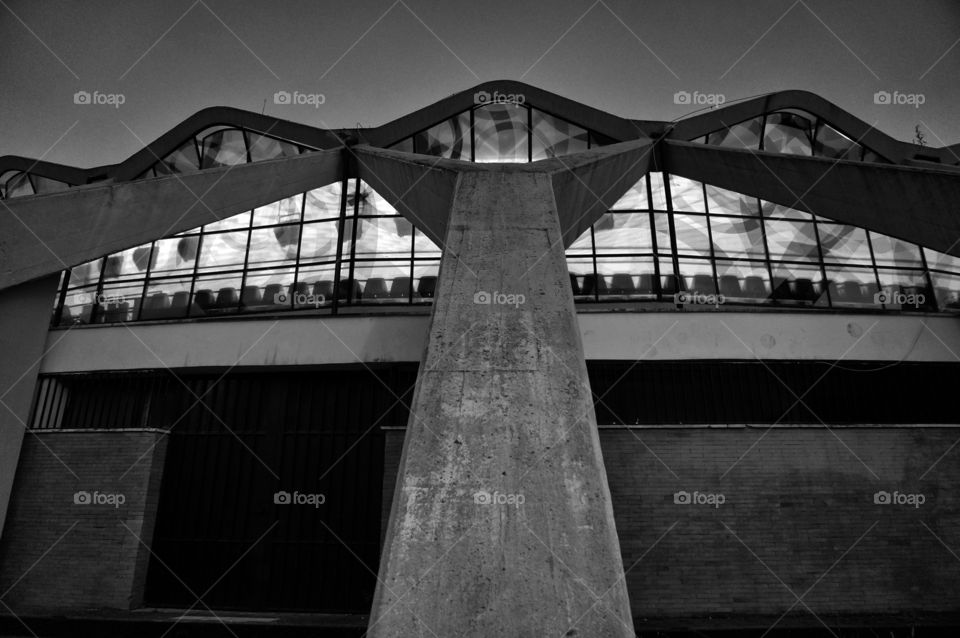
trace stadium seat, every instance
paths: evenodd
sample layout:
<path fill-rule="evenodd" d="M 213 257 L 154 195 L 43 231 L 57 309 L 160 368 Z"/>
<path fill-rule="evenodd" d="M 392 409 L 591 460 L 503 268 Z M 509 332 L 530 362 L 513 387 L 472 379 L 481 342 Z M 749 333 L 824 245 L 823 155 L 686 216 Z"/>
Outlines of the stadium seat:
<path fill-rule="evenodd" d="M 355 279 L 348 277 L 340 279 L 338 290 L 338 297 L 340 301 L 348 301 L 361 299 L 362 294 L 362 290 L 359 283 Z"/>
<path fill-rule="evenodd" d="M 157 319 L 166 317 L 169 313 L 170 307 L 170 298 L 166 293 L 158 292 L 150 295 L 145 301 L 141 312 L 140 319 Z"/>
<path fill-rule="evenodd" d="M 793 292 L 790 287 L 789 280 L 781 277 L 773 277 L 773 290 L 770 296 L 771 299 L 778 300 L 793 300 Z"/>
<path fill-rule="evenodd" d="M 215 302 L 215 297 L 213 292 L 209 289 L 202 289 L 194 293 L 194 306 L 191 311 L 191 314 L 203 314 L 210 308 L 214 306 Z"/>
<path fill-rule="evenodd" d="M 269 306 L 285 306 L 289 307 L 292 302 L 288 296 L 285 301 L 278 301 L 278 298 L 283 296 L 284 290 L 284 285 L 279 283 L 272 283 L 265 286 L 262 301 L 263 304 Z"/>
<path fill-rule="evenodd" d="M 686 285 L 684 279 L 673 274 L 667 274 L 662 276 L 662 293 L 665 295 L 672 295 L 677 292 L 686 290 Z"/>
<path fill-rule="evenodd" d="M 312 292 L 314 296 L 323 298 L 327 302 L 332 302 L 333 296 L 333 282 L 329 280 L 322 280 L 314 283 Z"/>
<path fill-rule="evenodd" d="M 582 290 L 582 294 L 592 296 L 595 294 L 603 295 L 608 293 L 606 278 L 602 275 L 588 274 L 584 276 Z"/>
<path fill-rule="evenodd" d="M 769 293 L 763 278 L 755 275 L 744 278 L 744 283 L 742 292 L 744 297 L 760 299 L 765 299 Z"/>
<path fill-rule="evenodd" d="M 381 277 L 373 277 L 366 280 L 363 291 L 364 299 L 371 300 L 381 300 L 389 297 L 386 285 L 385 279 Z"/>
<path fill-rule="evenodd" d="M 258 286 L 248 285 L 243 287 L 241 295 L 241 302 L 243 307 L 250 307 L 260 305 L 262 301 L 262 294 L 260 289 Z"/>
<path fill-rule="evenodd" d="M 182 318 L 186 316 L 189 304 L 190 294 L 189 290 L 182 290 L 174 293 L 172 297 L 169 313 L 169 317 L 174 318 Z"/>
<path fill-rule="evenodd" d="M 636 289 L 636 293 L 647 295 L 654 295 L 658 292 L 656 284 L 656 275 L 647 273 L 639 275 L 639 280 Z"/>
<path fill-rule="evenodd" d="M 436 291 L 437 276 L 422 276 L 418 282 L 417 291 L 420 296 L 426 298 L 433 298 Z"/>
<path fill-rule="evenodd" d="M 695 292 L 706 295 L 712 295 L 716 293 L 715 283 L 713 278 L 711 275 L 701 274 L 695 274 L 693 277 L 692 288 Z"/>
<path fill-rule="evenodd" d="M 397 277 L 393 279 L 390 289 L 389 297 L 393 299 L 409 299 L 411 288 L 411 281 L 410 277 Z"/>
<path fill-rule="evenodd" d="M 793 298 L 800 301 L 815 302 L 819 296 L 815 288 L 813 281 L 807 278 L 797 278 L 793 283 Z"/>
<path fill-rule="evenodd" d="M 739 279 L 734 275 L 721 275 L 719 278 L 719 293 L 726 297 L 735 298 L 739 298 L 743 296 L 740 285 Z"/>
<path fill-rule="evenodd" d="M 215 308 L 218 310 L 234 310 L 238 308 L 239 300 L 236 288 L 232 287 L 223 287 L 218 291 L 215 304 Z"/>
<path fill-rule="evenodd" d="M 611 280 L 611 284 L 608 290 L 608 294 L 615 295 L 633 295 L 636 291 L 635 285 L 631 275 L 627 274 L 614 274 Z"/>

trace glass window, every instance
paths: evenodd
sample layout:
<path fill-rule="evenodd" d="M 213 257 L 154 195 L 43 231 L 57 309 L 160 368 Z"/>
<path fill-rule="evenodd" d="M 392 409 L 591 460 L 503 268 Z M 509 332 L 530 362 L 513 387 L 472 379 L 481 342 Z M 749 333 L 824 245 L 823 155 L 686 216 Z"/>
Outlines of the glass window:
<path fill-rule="evenodd" d="M 871 265 L 871 260 L 870 252 L 865 229 L 847 225 L 827 223 L 819 223 L 819 235 L 824 261 L 834 263 Z"/>
<path fill-rule="evenodd" d="M 275 270 L 260 270 L 248 272 L 240 296 L 241 308 L 246 311 L 289 309 L 293 304 L 293 299 L 290 293 L 295 290 L 293 286 L 294 280 L 294 268 Z"/>
<path fill-rule="evenodd" d="M 582 258 L 576 257 L 574 258 L 567 258 L 567 266 L 570 276 L 574 295 L 578 298 L 583 298 L 583 288 L 586 276 L 594 277 L 594 267 L 592 258 Z"/>
<path fill-rule="evenodd" d="M 617 212 L 605 214 L 597 223 L 594 228 L 596 249 L 597 253 L 648 253 L 653 252 L 653 244 L 651 234 L 649 212 Z"/>
<path fill-rule="evenodd" d="M 158 175 L 187 173 L 199 169 L 199 163 L 196 145 L 192 137 L 177 149 L 162 159 L 162 160 L 153 166 Z"/>
<path fill-rule="evenodd" d="M 664 211 L 667 210 L 666 194 L 663 176 L 662 172 L 648 173 L 651 190 L 651 209 Z"/>
<path fill-rule="evenodd" d="M 289 156 L 294 156 L 299 154 L 299 150 L 296 145 L 257 133 L 247 132 L 247 138 L 251 161 L 259 161 L 272 159 Z"/>
<path fill-rule="evenodd" d="M 875 306 L 874 297 L 878 291 L 876 275 L 873 268 L 855 267 L 829 267 L 825 268 L 831 302 L 834 307 L 870 307 Z"/>
<path fill-rule="evenodd" d="M 577 238 L 566 251 L 566 256 L 585 255 L 590 255 L 593 251 L 593 246 L 591 234 L 591 230 L 589 228 Z"/>
<path fill-rule="evenodd" d="M 955 311 L 960 311 L 960 276 L 956 275 L 931 272 L 930 276 L 932 280 L 938 306 L 941 310 Z"/>
<path fill-rule="evenodd" d="M 415 229 L 414 251 L 417 258 L 433 258 L 431 257 L 439 258 L 441 255 L 441 249 L 428 237 L 419 229 Z M 398 231 L 405 228 L 409 223 L 401 217 L 396 220 Z"/>
<path fill-rule="evenodd" d="M 408 137 L 388 147 L 389 149 L 403 152 L 414 153 L 413 137 Z"/>
<path fill-rule="evenodd" d="M 227 166 L 242 164 L 247 162 L 247 152 L 243 132 L 237 129 L 222 129 L 210 134 L 203 138 L 202 145 L 202 168 L 206 169 L 214 167 Z"/>
<path fill-rule="evenodd" d="M 416 300 L 423 301 L 429 301 L 435 295 L 440 263 L 439 261 L 415 261 L 413 267 L 413 296 Z"/>
<path fill-rule="evenodd" d="M 877 265 L 886 266 L 915 267 L 922 267 L 922 260 L 919 247 L 915 244 L 869 231 L 869 235 Z"/>
<path fill-rule="evenodd" d="M 338 241 L 338 221 L 332 221 L 304 224 L 302 228 L 302 239 L 300 253 L 301 262 L 332 259 L 336 258 Z"/>
<path fill-rule="evenodd" d="M 772 219 L 796 219 L 809 220 L 813 218 L 811 214 L 806 212 L 771 202 L 761 200 L 761 214 L 765 217 Z"/>
<path fill-rule="evenodd" d="M 146 289 L 146 293 L 143 299 L 138 318 L 142 320 L 178 319 L 186 317 L 189 311 L 190 301 L 191 278 L 170 278 L 149 281 Z"/>
<path fill-rule="evenodd" d="M 196 278 L 194 289 L 194 295 L 189 310 L 190 316 L 203 316 L 237 312 L 239 308 L 242 278 L 240 273 L 226 275 L 202 275 Z"/>
<path fill-rule="evenodd" d="M 772 292 L 772 298 L 781 303 L 799 305 L 810 305 L 827 306 L 827 299 L 822 283 L 822 274 L 818 266 L 797 264 L 771 263 L 773 273 Z"/>
<path fill-rule="evenodd" d="M 706 216 L 679 214 L 673 214 L 678 254 L 710 256 L 710 244 Z"/>
<path fill-rule="evenodd" d="M 300 227 L 297 223 L 271 228 L 254 229 L 251 233 L 248 262 L 249 267 L 277 267 L 296 260 L 300 231 Z"/>
<path fill-rule="evenodd" d="M 301 209 L 303 198 L 302 194 L 280 200 L 258 208 L 254 209 L 253 214 L 253 226 L 261 226 L 288 223 L 299 223 L 301 216 Z"/>
<path fill-rule="evenodd" d="M 716 263 L 718 286 L 718 291 L 724 298 L 724 302 L 761 303 L 767 302 L 772 291 L 766 264 L 762 262 L 730 261 L 718 259 Z"/>
<path fill-rule="evenodd" d="M 713 267 L 711 261 L 704 259 L 680 259 L 679 264 L 680 274 L 682 279 L 679 290 L 684 290 L 694 292 L 700 295 L 716 295 L 716 289 L 713 274 Z"/>
<path fill-rule="evenodd" d="M 955 273 L 960 273 L 960 257 L 956 257 L 943 253 L 938 252 L 924 247 L 924 253 L 927 263 L 928 268 L 932 269 L 949 271 Z"/>
<path fill-rule="evenodd" d="M 203 227 L 206 232 L 212 232 L 230 230 L 239 230 L 249 228 L 252 212 L 248 211 L 243 213 L 237 214 L 206 225 Z"/>
<path fill-rule="evenodd" d="M 326 219 L 336 218 L 340 217 L 342 182 L 336 182 L 307 192 L 305 197 L 304 216 L 304 221 L 316 221 Z M 350 213 L 352 214 L 352 207 Z"/>
<path fill-rule="evenodd" d="M 782 220 L 768 220 L 765 222 L 767 242 L 771 259 L 810 260 L 819 260 L 819 254 L 814 227 L 814 223 Z"/>
<path fill-rule="evenodd" d="M 97 289 L 96 285 L 91 285 L 67 291 L 65 298 L 64 304 L 59 323 L 61 325 L 86 324 L 91 321 L 93 307 L 97 299 Z"/>
<path fill-rule="evenodd" d="M 368 184 L 360 179 L 357 189 L 357 196 L 359 200 L 357 207 L 357 214 L 361 216 L 398 216 L 396 209 L 379 193 Z M 348 197 L 347 215 L 350 216 L 353 210 L 353 199 Z"/>
<path fill-rule="evenodd" d="M 669 214 L 665 213 L 655 212 L 653 216 L 657 252 L 661 254 L 671 254 L 674 250 L 670 234 L 669 221 Z"/>
<path fill-rule="evenodd" d="M 620 198 L 611 208 L 611 210 L 642 210 L 650 208 L 647 195 L 646 177 L 643 177 Z"/>
<path fill-rule="evenodd" d="M 471 155 L 470 112 L 466 111 L 442 122 L 426 130 L 416 134 L 413 139 L 413 148 L 416 153 L 432 155 L 452 159 L 470 161 Z M 522 161 L 526 161 L 526 150 L 524 146 L 524 157 Z M 524 125 L 526 120 L 524 115 Z"/>
<path fill-rule="evenodd" d="M 900 270 L 877 268 L 881 291 L 877 301 L 882 302 L 885 309 L 902 310 L 914 310 L 919 311 L 932 310 L 934 301 L 933 296 L 929 290 L 924 272 L 919 271 Z"/>
<path fill-rule="evenodd" d="M 92 285 L 96 285 L 100 278 L 100 274 L 103 258 L 99 259 L 74 266 L 71 270 L 69 282 L 68 286 L 71 288 Z"/>
<path fill-rule="evenodd" d="M 150 256 L 150 243 L 146 245 L 129 249 L 107 256 L 103 266 L 103 276 L 104 280 L 128 279 L 145 277 Z"/>
<path fill-rule="evenodd" d="M 762 118 L 758 117 L 731 126 L 725 129 L 709 134 L 707 138 L 707 144 L 732 148 L 757 150 L 759 146 L 760 131 Z"/>
<path fill-rule="evenodd" d="M 588 134 L 586 130 L 564 120 L 554 117 L 536 109 L 532 109 L 531 116 L 532 120 L 532 157 L 533 161 L 561 156 L 583 151 L 588 149 Z"/>
<path fill-rule="evenodd" d="M 730 258 L 747 257 L 766 258 L 761 218 L 751 218 L 711 216 L 710 220 L 715 257 L 720 258 L 725 257 Z"/>
<path fill-rule="evenodd" d="M 860 160 L 862 151 L 861 146 L 845 135 L 824 122 L 820 121 L 817 127 L 816 137 L 814 143 L 814 154 L 820 156 L 836 159 L 853 160 Z"/>
<path fill-rule="evenodd" d="M 701 182 L 695 181 L 676 175 L 670 175 L 670 189 L 672 202 L 674 211 L 682 211 L 702 213 L 706 213 L 703 191 L 703 187 Z"/>
<path fill-rule="evenodd" d="M 657 293 L 655 269 L 652 257 L 629 257 L 597 258 L 597 272 L 605 281 L 599 292 L 601 298 L 627 298 L 632 299 L 653 298 Z"/>
<path fill-rule="evenodd" d="M 812 156 L 812 138 L 813 122 L 810 116 L 796 112 L 778 112 L 767 115 L 763 144 L 763 151 L 770 152 Z"/>
<path fill-rule="evenodd" d="M 406 302 L 409 297 L 410 262 L 403 260 L 379 261 L 374 262 L 356 261 L 354 268 L 354 279 L 358 282 L 361 292 L 359 302 L 367 304 L 376 304 Z"/>
<path fill-rule="evenodd" d="M 192 275 L 194 268 L 198 251 L 200 238 L 196 236 L 163 239 L 156 242 L 153 253 L 152 264 L 150 271 L 152 276 L 187 275 Z"/>
<path fill-rule="evenodd" d="M 497 103 L 481 106 L 474 110 L 474 130 L 476 142 L 476 162 L 528 162 L 528 152 L 527 108 L 518 105 Z"/>
<path fill-rule="evenodd" d="M 383 217 L 359 219 L 360 227 L 355 249 L 355 258 L 392 257 L 409 257 L 411 250 L 411 241 L 409 236 L 401 236 L 398 232 L 397 218 Z M 347 240 L 345 244 L 345 254 L 351 241 Z"/>
<path fill-rule="evenodd" d="M 5 190 L 5 197 L 10 198 L 36 194 L 27 172 L 21 172 L 7 180 Z"/>
<path fill-rule="evenodd" d="M 249 231 L 236 231 L 231 232 L 208 234 L 204 236 L 200 252 L 198 269 L 202 271 L 239 269 L 243 267 L 246 254 Z"/>
<path fill-rule="evenodd" d="M 70 187 L 67 183 L 37 175 L 32 175 L 32 179 L 37 193 L 40 194 L 56 192 L 60 192 L 68 189 Z"/>
<path fill-rule="evenodd" d="M 710 214 L 755 216 L 759 214 L 758 198 L 745 195 L 707 184 L 705 185 L 707 209 Z"/>
<path fill-rule="evenodd" d="M 335 264 L 331 263 L 300 268 L 297 274 L 297 281 L 293 303 L 295 308 L 300 309 L 315 308 L 332 305 L 334 296 Z"/>

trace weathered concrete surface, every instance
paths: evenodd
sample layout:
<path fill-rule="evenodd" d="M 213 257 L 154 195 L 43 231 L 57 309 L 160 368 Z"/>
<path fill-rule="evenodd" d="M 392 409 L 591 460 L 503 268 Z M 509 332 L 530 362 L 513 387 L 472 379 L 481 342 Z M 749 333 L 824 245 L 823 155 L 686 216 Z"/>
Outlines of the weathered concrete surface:
<path fill-rule="evenodd" d="M 83 186 L 56 193 L 8 199 L 0 207 L 0 290 L 114 252 L 123 250 L 252 209 L 286 197 L 335 182 L 342 177 L 342 150 L 327 150 L 291 157 L 116 184 Z"/>
<path fill-rule="evenodd" d="M 725 148 L 675 140 L 663 140 L 658 169 L 823 216 L 836 221 L 865 228 L 960 257 L 960 216 L 955 213 L 960 196 L 960 172 L 909 167 Z"/>
<path fill-rule="evenodd" d="M 633 635 L 622 565 L 583 355 L 549 174 L 502 166 L 488 170 L 464 173 L 460 176 L 452 208 L 429 340 L 419 375 L 368 634 L 371 638 L 427 636 L 571 636 L 592 637 Z M 493 303 L 478 303 L 480 293 L 491 295 Z M 496 294 L 525 296 L 521 298 L 496 298 Z"/>

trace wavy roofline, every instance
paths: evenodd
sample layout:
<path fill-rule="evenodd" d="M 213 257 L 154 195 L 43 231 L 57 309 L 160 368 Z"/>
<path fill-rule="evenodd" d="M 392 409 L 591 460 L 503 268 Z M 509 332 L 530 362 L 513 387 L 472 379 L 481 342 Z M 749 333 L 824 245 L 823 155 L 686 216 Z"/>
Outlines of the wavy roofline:
<path fill-rule="evenodd" d="M 895 139 L 817 94 L 802 90 L 785 90 L 742 100 L 704 112 L 694 113 L 673 122 L 624 118 L 516 80 L 495 80 L 481 83 L 376 127 L 362 128 L 325 129 L 231 107 L 217 106 L 201 109 L 123 161 L 87 169 L 12 155 L 0 156 L 0 174 L 10 170 L 18 170 L 76 185 L 106 181 L 123 182 L 135 179 L 161 158 L 178 148 L 185 140 L 209 127 L 220 125 L 243 127 L 318 149 L 329 149 L 355 143 L 385 147 L 477 105 L 475 95 L 481 92 L 524 95 L 524 103 L 589 129 L 615 142 L 662 137 L 678 140 L 694 140 L 708 133 L 774 110 L 790 108 L 802 109 L 825 120 L 842 133 L 868 147 L 895 164 L 930 168 L 960 166 L 960 143 L 943 147 L 922 147 Z"/>

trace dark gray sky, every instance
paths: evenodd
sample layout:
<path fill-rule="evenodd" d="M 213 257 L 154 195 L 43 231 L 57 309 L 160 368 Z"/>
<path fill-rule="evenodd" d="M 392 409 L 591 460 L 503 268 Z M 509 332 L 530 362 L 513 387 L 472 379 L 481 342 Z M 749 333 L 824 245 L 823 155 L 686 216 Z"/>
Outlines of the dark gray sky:
<path fill-rule="evenodd" d="M 121 161 L 196 111 L 211 105 L 236 106 L 268 114 L 323 127 L 376 126 L 488 79 L 517 79 L 625 117 L 672 120 L 695 108 L 673 103 L 676 91 L 723 94 L 728 100 L 789 88 L 812 90 L 898 139 L 910 140 L 918 123 L 933 147 L 960 142 L 960 4 L 955 0 L 839 0 L 666 0 L 658 3 L 617 0 L 506 1 L 362 0 L 337 2 L 298 0 L 173 0 L 158 2 L 119 0 L 0 0 L 0 154 L 22 155 L 85 167 Z M 278 90 L 325 95 L 321 107 L 274 105 L 273 95 Z M 73 103 L 77 90 L 124 95 L 122 106 Z M 876 91 L 898 92 L 906 100 L 924 104 L 874 104 Z"/>

